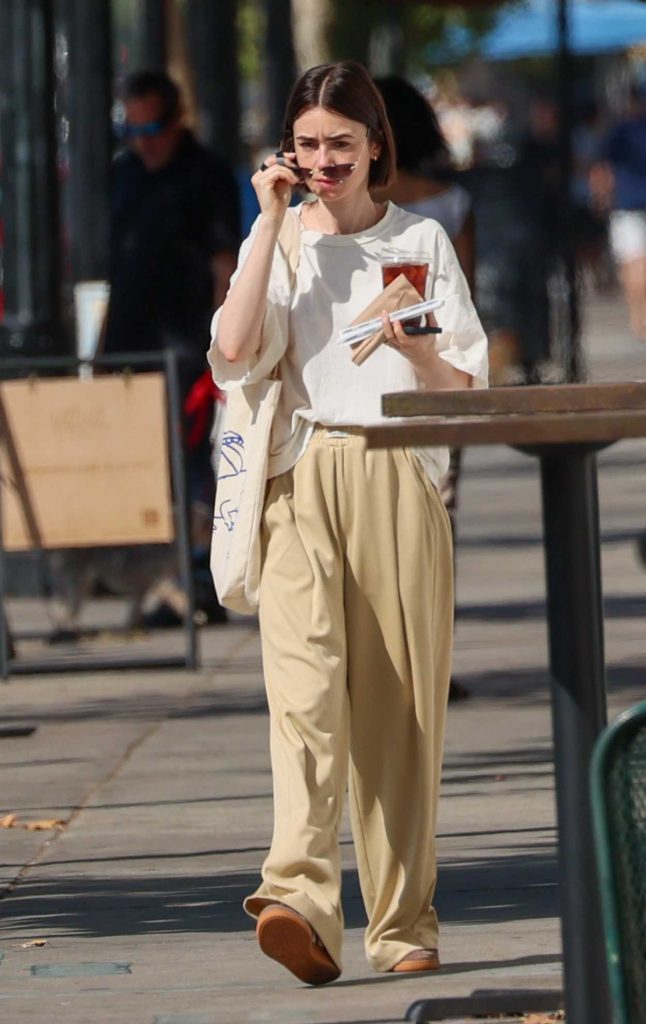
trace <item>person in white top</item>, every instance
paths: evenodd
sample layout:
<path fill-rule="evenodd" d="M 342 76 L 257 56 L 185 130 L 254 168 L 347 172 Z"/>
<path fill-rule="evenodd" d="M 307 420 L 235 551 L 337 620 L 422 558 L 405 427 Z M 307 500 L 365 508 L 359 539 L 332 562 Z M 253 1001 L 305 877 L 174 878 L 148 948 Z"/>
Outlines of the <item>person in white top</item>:
<path fill-rule="evenodd" d="M 214 317 L 209 357 L 217 384 L 228 390 L 268 377 L 276 361 L 283 386 L 273 426 L 268 485 L 263 514 L 259 617 L 270 720 L 270 743 L 274 788 L 274 833 L 259 887 L 243 904 L 255 919 L 260 949 L 310 985 L 333 981 L 342 972 L 342 923 L 338 830 L 350 767 L 350 804 L 361 889 L 368 917 L 364 947 L 375 970 L 406 972 L 438 968 L 438 924 L 433 902 L 436 877 L 435 826 L 452 643 L 451 530 L 436 485 L 449 460 L 444 449 L 367 449 L 364 427 L 381 420 L 380 395 L 399 389 L 487 386 L 487 345 L 452 246 L 439 224 L 372 199 L 371 188 L 388 184 L 396 166 L 392 135 L 379 94 L 364 67 L 348 61 L 309 69 L 297 82 L 287 107 L 281 151 L 252 176 L 261 212 L 243 247 L 227 298 Z M 387 342 L 359 367 L 338 336 L 382 291 L 381 261 L 395 252 L 428 263 L 426 296 L 443 300 L 437 314 L 442 334 L 412 336 L 382 316 Z M 295 208 L 301 233 L 297 271 L 293 275 L 277 239 L 294 189 L 304 180 L 314 199 Z"/>
<path fill-rule="evenodd" d="M 397 175 L 388 190 L 388 198 L 408 211 L 438 221 L 447 232 L 471 289 L 474 285 L 475 228 L 471 197 L 466 189 L 455 182 L 451 154 L 434 110 L 423 94 L 405 79 L 395 75 L 377 79 L 376 84 L 382 95 L 395 140 L 397 155 Z"/>
<path fill-rule="evenodd" d="M 397 176 L 381 198 L 389 198 L 407 211 L 438 221 L 448 234 L 472 293 L 475 285 L 475 225 L 471 199 L 466 189 L 454 182 L 451 154 L 434 110 L 424 95 L 405 79 L 393 75 L 376 79 L 393 132 L 397 154 Z M 440 481 L 439 489 L 451 521 L 454 550 L 454 565 L 457 551 L 457 521 L 458 489 L 462 463 L 462 449 L 454 446 L 450 450 L 449 468 Z M 469 691 L 452 677 L 449 690 L 449 702 L 469 697 Z"/>

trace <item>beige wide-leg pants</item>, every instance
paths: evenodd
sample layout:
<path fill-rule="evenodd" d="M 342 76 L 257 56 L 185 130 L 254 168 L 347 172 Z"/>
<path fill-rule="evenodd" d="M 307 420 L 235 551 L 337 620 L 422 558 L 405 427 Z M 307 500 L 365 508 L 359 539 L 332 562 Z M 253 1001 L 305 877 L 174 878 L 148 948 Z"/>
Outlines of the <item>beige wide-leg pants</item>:
<path fill-rule="evenodd" d="M 340 899 L 340 861 L 338 831 L 350 763 L 350 809 L 362 893 L 369 920 L 365 938 L 367 957 L 377 971 L 387 971 L 412 949 L 438 947 L 438 923 L 432 903 L 436 880 L 435 828 L 452 645 L 453 585 L 450 524 L 441 499 L 413 453 L 405 449 L 367 450 L 362 431 L 351 428 L 344 438 L 318 427 L 305 453 L 292 470 L 270 481 L 264 514 L 260 620 L 264 668 L 270 715 L 270 741 L 274 788 L 274 832 L 260 887 L 243 905 L 255 917 L 270 902 L 282 902 L 307 918 L 340 968 L 343 921 Z"/>

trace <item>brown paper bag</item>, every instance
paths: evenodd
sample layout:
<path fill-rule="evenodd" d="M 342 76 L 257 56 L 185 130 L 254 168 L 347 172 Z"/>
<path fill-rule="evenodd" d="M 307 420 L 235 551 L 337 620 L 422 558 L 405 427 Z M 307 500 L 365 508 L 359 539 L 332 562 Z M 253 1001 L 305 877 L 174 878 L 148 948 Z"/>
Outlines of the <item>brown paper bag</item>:
<path fill-rule="evenodd" d="M 420 302 L 424 298 L 402 273 L 396 278 L 364 309 L 360 315 L 353 320 L 351 326 L 364 322 L 380 315 L 383 311 L 392 312 Z M 355 365 L 361 365 L 385 340 L 385 332 L 381 329 L 368 338 L 351 346 L 353 351 L 352 360 Z"/>

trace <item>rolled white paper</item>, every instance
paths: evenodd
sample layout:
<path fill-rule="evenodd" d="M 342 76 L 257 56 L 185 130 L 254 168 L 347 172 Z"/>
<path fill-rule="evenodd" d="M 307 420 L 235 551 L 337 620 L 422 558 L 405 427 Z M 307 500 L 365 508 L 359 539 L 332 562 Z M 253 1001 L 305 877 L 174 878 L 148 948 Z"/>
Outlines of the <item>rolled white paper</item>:
<path fill-rule="evenodd" d="M 338 344 L 343 345 L 355 344 L 369 337 L 381 328 L 382 322 L 381 317 L 376 317 L 370 320 L 345 328 L 340 332 Z M 443 304 L 444 299 L 430 299 L 389 313 L 389 322 L 401 321 L 418 317 L 438 308 Z"/>

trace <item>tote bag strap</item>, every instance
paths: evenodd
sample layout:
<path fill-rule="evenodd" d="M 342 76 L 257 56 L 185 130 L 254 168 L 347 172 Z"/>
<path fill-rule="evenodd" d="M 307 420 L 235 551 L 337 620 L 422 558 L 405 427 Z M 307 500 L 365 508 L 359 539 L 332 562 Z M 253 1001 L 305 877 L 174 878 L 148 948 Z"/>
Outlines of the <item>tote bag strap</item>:
<path fill-rule="evenodd" d="M 277 241 L 288 264 L 290 275 L 290 281 L 292 290 L 295 284 L 296 272 L 300 256 L 301 244 L 301 224 L 299 216 L 293 208 L 287 208 Z"/>
<path fill-rule="evenodd" d="M 301 223 L 297 213 L 292 208 L 288 208 L 285 215 L 277 240 L 279 246 L 287 262 L 290 274 L 290 284 L 293 292 L 296 281 L 296 274 L 301 248 Z M 279 380 L 279 364 L 275 365 L 270 375 L 270 380 Z"/>

